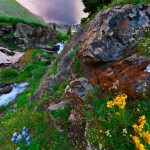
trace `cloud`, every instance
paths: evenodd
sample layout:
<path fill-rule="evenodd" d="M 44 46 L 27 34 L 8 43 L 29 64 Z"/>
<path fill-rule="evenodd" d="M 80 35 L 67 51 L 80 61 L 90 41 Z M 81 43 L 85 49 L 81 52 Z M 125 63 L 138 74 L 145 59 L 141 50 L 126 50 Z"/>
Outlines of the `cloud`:
<path fill-rule="evenodd" d="M 84 8 L 84 7 L 82 3 L 82 0 L 16 0 L 20 3 L 34 13 L 42 17 L 43 17 L 46 22 L 53 22 L 65 24 L 75 24 L 80 22 L 81 18 L 88 16 L 82 11 Z"/>

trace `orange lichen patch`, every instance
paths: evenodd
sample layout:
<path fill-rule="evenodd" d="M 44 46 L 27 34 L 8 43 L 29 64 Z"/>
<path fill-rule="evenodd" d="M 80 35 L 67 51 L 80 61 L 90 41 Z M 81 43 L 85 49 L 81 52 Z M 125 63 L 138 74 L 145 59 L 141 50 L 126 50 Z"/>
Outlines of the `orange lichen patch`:
<path fill-rule="evenodd" d="M 142 79 L 142 77 L 146 74 L 147 74 L 144 70 L 150 62 L 149 61 L 139 62 L 135 64 L 132 64 L 132 62 L 125 60 L 121 60 L 123 61 L 117 61 L 114 63 L 110 64 L 108 69 L 99 70 L 92 73 L 95 75 L 92 77 L 90 81 L 93 83 L 98 83 L 101 87 L 105 89 L 109 89 L 110 92 L 118 91 L 118 90 L 123 93 L 127 93 L 127 95 L 134 97 L 138 96 L 135 89 L 138 83 L 138 80 Z"/>

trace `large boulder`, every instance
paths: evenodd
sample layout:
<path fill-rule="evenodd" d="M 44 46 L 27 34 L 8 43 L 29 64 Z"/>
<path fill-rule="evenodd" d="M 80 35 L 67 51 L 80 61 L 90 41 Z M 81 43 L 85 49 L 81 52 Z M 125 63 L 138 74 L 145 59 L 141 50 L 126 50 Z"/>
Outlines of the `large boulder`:
<path fill-rule="evenodd" d="M 114 8 L 110 8 L 102 12 L 98 13 L 94 20 L 91 23 L 87 31 L 84 36 L 83 41 L 81 45 L 80 51 L 80 55 L 84 63 L 85 62 L 91 63 L 100 62 L 107 62 L 116 60 L 120 60 L 128 56 L 133 53 L 134 49 L 133 48 L 144 35 L 145 31 L 149 28 L 150 28 L 150 5 L 126 5 L 122 7 L 120 6 Z"/>

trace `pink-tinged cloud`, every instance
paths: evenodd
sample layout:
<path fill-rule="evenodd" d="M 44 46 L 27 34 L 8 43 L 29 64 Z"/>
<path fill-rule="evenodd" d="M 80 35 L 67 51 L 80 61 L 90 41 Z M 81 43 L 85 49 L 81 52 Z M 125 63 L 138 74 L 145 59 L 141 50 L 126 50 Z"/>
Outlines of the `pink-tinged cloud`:
<path fill-rule="evenodd" d="M 17 0 L 17 1 L 32 12 L 43 18 L 47 22 L 53 22 L 67 24 L 73 24 L 80 23 L 81 18 L 85 17 L 88 15 L 83 12 L 84 7 L 82 1 L 83 0 Z"/>

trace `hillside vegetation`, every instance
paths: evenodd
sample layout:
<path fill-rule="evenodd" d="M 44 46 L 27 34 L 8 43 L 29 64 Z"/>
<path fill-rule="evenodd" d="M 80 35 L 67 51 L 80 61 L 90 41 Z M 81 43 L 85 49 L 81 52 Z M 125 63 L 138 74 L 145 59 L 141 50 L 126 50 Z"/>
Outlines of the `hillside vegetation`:
<path fill-rule="evenodd" d="M 15 0 L 1 0 L 0 3 L 0 22 L 16 23 L 20 22 L 24 22 L 32 24 L 44 24 L 41 18 L 33 14 L 28 10 L 22 6 Z"/>

